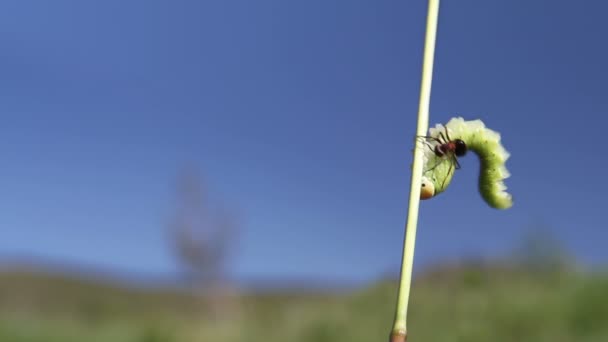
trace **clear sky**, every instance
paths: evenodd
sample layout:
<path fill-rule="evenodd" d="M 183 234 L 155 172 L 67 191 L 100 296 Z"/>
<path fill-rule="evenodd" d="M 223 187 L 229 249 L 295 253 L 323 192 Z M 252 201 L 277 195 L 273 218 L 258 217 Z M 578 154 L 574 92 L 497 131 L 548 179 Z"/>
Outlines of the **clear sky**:
<path fill-rule="evenodd" d="M 33 257 L 119 271 L 152 274 L 174 273 L 176 264 L 168 244 L 165 222 L 172 216 L 175 177 L 186 162 L 198 165 L 215 193 L 241 213 L 243 224 L 230 271 L 238 277 L 307 278 L 355 281 L 368 280 L 395 268 L 400 261 L 409 185 L 412 141 L 415 129 L 427 1 L 369 1 L 285 0 L 146 1 L 14 0 L 0 3 L 0 210 L 0 255 Z M 462 1 L 442 1 L 431 106 L 431 124 L 445 122 L 454 115 L 483 119 L 490 128 L 500 131 L 512 156 L 507 165 L 513 176 L 506 182 L 516 202 L 507 212 L 491 209 L 481 200 L 476 188 L 478 161 L 467 155 L 447 193 L 423 203 L 417 244 L 416 265 L 467 256 L 491 256 L 509 252 L 530 226 L 542 221 L 585 262 L 607 262 L 606 137 L 608 128 L 607 3 L 602 1 Z"/>

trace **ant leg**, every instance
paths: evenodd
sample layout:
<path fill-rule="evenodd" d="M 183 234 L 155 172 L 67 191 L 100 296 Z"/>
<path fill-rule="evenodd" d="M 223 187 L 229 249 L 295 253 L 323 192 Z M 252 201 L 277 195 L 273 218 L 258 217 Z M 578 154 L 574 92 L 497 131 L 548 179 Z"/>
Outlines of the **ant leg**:
<path fill-rule="evenodd" d="M 443 138 L 444 142 L 445 143 L 449 142 L 443 134 L 443 132 L 440 132 L 439 135 Z"/>
<path fill-rule="evenodd" d="M 450 139 L 448 131 L 447 126 L 444 126 L 446 136 L 449 142 L 450 140 L 451 142 L 451 137 Z"/>
<path fill-rule="evenodd" d="M 447 174 L 446 175 L 442 183 L 441 188 L 441 189 L 445 190 L 444 188 L 446 180 L 450 177 L 450 173 L 452 172 L 452 169 L 454 165 L 452 164 L 450 164 L 450 167 Z"/>
<path fill-rule="evenodd" d="M 440 143 L 441 143 L 443 142 L 439 139 L 435 137 L 429 136 L 417 136 L 417 138 L 423 138 L 423 139 L 436 141 Z"/>
<path fill-rule="evenodd" d="M 420 141 L 423 143 L 429 148 L 431 152 L 435 153 L 435 147 L 432 145 L 427 141 Z M 429 139 L 438 141 L 440 144 L 439 140 L 433 137 L 421 136 L 416 137 L 418 138 Z"/>
<path fill-rule="evenodd" d="M 456 167 L 455 166 L 456 170 L 457 170 L 461 168 L 461 167 L 456 156 L 453 155 L 452 157 L 455 163 Z"/>
<path fill-rule="evenodd" d="M 423 174 L 429 172 L 433 170 L 441 164 L 441 162 L 440 162 L 436 164 L 431 168 L 427 170 L 425 170 L 424 169 Z"/>
<path fill-rule="evenodd" d="M 434 148 L 429 142 L 425 142 L 425 144 L 429 149 L 431 152 L 435 153 L 435 149 Z"/>
<path fill-rule="evenodd" d="M 434 166 L 429 169 L 423 171 L 423 173 L 425 173 L 429 172 L 433 170 L 443 163 L 443 162 L 447 160 L 443 159 L 441 159 L 441 160 L 434 165 Z"/>

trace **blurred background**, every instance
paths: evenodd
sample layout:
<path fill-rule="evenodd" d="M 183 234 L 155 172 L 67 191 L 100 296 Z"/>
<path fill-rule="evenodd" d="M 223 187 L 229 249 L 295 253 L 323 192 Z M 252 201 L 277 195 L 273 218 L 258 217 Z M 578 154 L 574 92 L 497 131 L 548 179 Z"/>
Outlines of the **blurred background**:
<path fill-rule="evenodd" d="M 418 100 L 427 1 L 411 1 L 276 1 L 141 1 L 11 0 L 0 3 L 0 341 L 18 342 L 363 341 L 386 341 L 392 324 L 404 231 Z M 606 2 L 540 1 L 463 1 L 442 1 L 431 107 L 431 125 L 447 122 L 452 116 L 483 120 L 489 128 L 501 132 L 506 149 L 513 155 L 506 165 L 513 175 L 506 182 L 516 204 L 504 212 L 487 207 L 476 190 L 479 162 L 474 155 L 465 156 L 449 190 L 421 206 L 409 327 L 411 341 L 608 341 L 607 200 L 605 140 L 608 127 Z"/>

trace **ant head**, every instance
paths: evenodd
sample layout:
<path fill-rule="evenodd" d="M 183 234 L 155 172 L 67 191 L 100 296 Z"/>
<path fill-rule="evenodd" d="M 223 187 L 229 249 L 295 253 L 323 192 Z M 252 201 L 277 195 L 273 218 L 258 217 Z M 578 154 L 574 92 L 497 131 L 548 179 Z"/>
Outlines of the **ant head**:
<path fill-rule="evenodd" d="M 456 156 L 460 157 L 465 155 L 467 151 L 467 147 L 465 142 L 463 140 L 459 139 L 455 139 L 454 141 L 455 145 L 455 152 Z"/>

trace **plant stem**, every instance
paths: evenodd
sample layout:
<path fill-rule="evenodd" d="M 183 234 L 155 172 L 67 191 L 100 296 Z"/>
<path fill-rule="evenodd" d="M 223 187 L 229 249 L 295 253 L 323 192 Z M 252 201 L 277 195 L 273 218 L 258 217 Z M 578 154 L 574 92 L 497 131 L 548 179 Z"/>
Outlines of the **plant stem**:
<path fill-rule="evenodd" d="M 402 258 L 401 276 L 394 323 L 391 335 L 391 342 L 405 341 L 407 337 L 407 313 L 410 294 L 416 233 L 419 210 L 420 196 L 420 185 L 422 180 L 423 162 L 423 148 L 415 148 L 410 190 L 409 205 L 406 227 L 406 233 Z M 440 0 L 429 0 L 422 73 L 421 87 L 416 136 L 423 136 L 427 134 L 429 118 L 429 108 L 437 27 Z"/>

